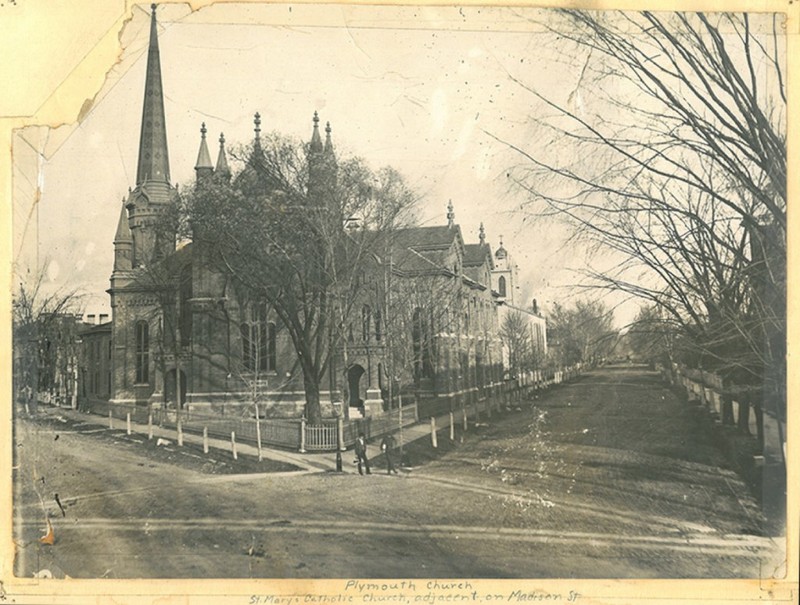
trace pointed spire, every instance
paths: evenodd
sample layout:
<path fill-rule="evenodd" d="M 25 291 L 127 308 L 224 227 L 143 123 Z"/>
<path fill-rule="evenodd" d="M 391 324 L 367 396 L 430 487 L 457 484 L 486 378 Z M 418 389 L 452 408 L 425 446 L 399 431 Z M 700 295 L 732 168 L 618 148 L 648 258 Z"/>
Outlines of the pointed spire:
<path fill-rule="evenodd" d="M 316 110 L 313 117 L 313 129 L 310 147 L 311 152 L 323 152 L 323 146 L 319 132 L 319 116 Z"/>
<path fill-rule="evenodd" d="M 483 222 L 480 223 L 479 232 L 479 242 L 481 246 L 485 245 L 485 231 Z"/>
<path fill-rule="evenodd" d="M 254 113 L 254 137 L 256 145 L 260 146 L 261 121 L 261 117 L 259 112 Z"/>
<path fill-rule="evenodd" d="M 326 134 L 326 138 L 324 146 L 324 151 L 327 156 L 332 156 L 334 152 L 333 147 L 331 135 L 332 130 L 329 122 L 327 122 L 325 130 Z"/>
<path fill-rule="evenodd" d="M 454 227 L 455 223 L 454 221 L 455 217 L 454 209 L 452 201 L 453 200 L 449 200 L 447 208 L 447 213 L 448 227 Z"/>
<path fill-rule="evenodd" d="M 201 140 L 200 147 L 195 168 L 196 173 L 199 179 L 201 174 L 210 174 L 213 170 L 214 167 L 212 163 L 207 145 L 206 138 L 207 129 L 205 123 L 203 122 L 200 129 L 201 135 Z"/>
<path fill-rule="evenodd" d="M 230 176 L 231 172 L 227 161 L 225 149 L 225 138 L 223 133 L 221 133 L 219 139 L 219 150 L 216 167 L 216 173 L 225 176 Z"/>
<path fill-rule="evenodd" d="M 170 176 L 164 106 L 157 30 L 156 5 L 153 3 L 151 18 L 149 43 L 140 139 L 136 184 L 140 185 L 147 181 L 158 181 L 170 184 Z"/>
<path fill-rule="evenodd" d="M 133 238 L 129 223 L 128 213 L 126 207 L 125 200 L 123 197 L 117 229 L 114 239 L 114 259 L 113 270 L 115 273 L 121 271 L 130 271 L 132 268 L 133 244 Z"/>
<path fill-rule="evenodd" d="M 121 211 L 116 232 L 114 239 L 114 243 L 127 242 L 132 242 L 132 236 L 129 224 L 128 215 L 125 204 L 125 200 L 123 197 L 123 202 L 121 207 Z"/>

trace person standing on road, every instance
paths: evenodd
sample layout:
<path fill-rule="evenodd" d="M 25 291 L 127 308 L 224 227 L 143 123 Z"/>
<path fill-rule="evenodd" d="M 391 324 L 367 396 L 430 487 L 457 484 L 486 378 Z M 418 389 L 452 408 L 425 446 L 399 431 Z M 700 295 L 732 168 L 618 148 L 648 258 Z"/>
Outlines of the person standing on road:
<path fill-rule="evenodd" d="M 371 474 L 369 462 L 367 456 L 366 440 L 364 434 L 360 432 L 355 444 L 355 452 L 357 459 L 358 468 L 359 474 L 363 475 L 362 462 L 367 474 Z"/>
<path fill-rule="evenodd" d="M 394 465 L 393 457 L 394 453 L 393 451 L 396 446 L 396 440 L 392 434 L 386 434 L 383 438 L 380 446 L 383 453 L 385 454 L 387 466 L 387 474 L 391 474 L 393 471 L 396 475 L 398 472 Z"/>

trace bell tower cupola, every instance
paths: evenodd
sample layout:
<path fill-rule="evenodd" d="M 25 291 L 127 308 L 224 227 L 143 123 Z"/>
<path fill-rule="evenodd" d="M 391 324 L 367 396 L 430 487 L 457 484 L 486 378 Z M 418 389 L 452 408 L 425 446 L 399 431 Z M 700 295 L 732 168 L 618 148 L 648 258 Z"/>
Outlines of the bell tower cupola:
<path fill-rule="evenodd" d="M 517 286 L 517 267 L 511 258 L 507 250 L 504 246 L 502 236 L 500 236 L 500 244 L 494 255 L 494 267 L 492 271 L 492 289 L 498 293 L 500 301 L 514 306 L 514 293 Z"/>

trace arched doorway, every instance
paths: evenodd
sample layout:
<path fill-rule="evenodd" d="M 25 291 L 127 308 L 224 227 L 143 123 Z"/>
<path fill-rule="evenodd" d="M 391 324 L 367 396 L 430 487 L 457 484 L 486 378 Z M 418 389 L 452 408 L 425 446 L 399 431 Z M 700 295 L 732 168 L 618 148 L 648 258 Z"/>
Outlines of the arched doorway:
<path fill-rule="evenodd" d="M 353 364 L 347 371 L 348 395 L 348 402 L 350 407 L 361 407 L 364 405 L 364 401 L 361 397 L 361 379 L 365 372 L 364 368 L 357 364 Z"/>
<path fill-rule="evenodd" d="M 165 393 L 167 404 L 175 404 L 176 400 L 176 370 L 172 369 L 167 372 L 165 384 Z M 184 406 L 186 398 L 187 386 L 186 374 L 181 370 L 180 373 L 180 407 Z"/>

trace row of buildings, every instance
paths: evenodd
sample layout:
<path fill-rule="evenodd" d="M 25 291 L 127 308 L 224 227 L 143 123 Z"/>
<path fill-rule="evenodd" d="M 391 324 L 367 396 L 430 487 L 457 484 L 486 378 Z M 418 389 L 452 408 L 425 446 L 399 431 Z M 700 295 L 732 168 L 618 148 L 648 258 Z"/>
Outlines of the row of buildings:
<path fill-rule="evenodd" d="M 112 310 L 111 320 L 87 325 L 80 333 L 82 354 L 78 378 L 78 400 L 83 406 L 102 401 L 135 406 L 164 405 L 216 410 L 223 406 L 245 405 L 257 398 L 267 416 L 294 417 L 302 415 L 307 401 L 296 345 L 270 305 L 243 301 L 233 293 L 230 280 L 210 263 L 200 242 L 166 242 L 157 231 L 178 191 L 171 182 L 155 9 L 152 14 L 136 182 L 123 202 L 114 241 L 114 265 L 108 292 Z M 323 414 L 375 415 L 393 406 L 399 394 L 412 394 L 416 400 L 446 407 L 494 389 L 510 378 L 511 351 L 501 337 L 501 326 L 509 313 L 523 318 L 532 348 L 542 357 L 547 350 L 545 321 L 534 306 L 518 305 L 516 267 L 502 243 L 493 251 L 481 224 L 477 243 L 466 243 L 450 202 L 445 223 L 433 226 L 408 226 L 393 232 L 384 252 L 363 263 L 363 277 L 375 286 L 361 289 L 346 319 L 342 336 L 332 341 L 327 372 L 319 387 Z M 329 125 L 323 142 L 316 113 L 309 147 L 309 193 L 332 174 L 314 171 L 316 165 L 336 166 Z M 196 168 L 197 179 L 232 179 L 223 136 L 215 163 L 211 160 L 203 124 Z M 256 113 L 254 151 L 259 152 L 260 120 Z M 153 281 L 154 263 L 158 263 L 162 279 Z"/>

